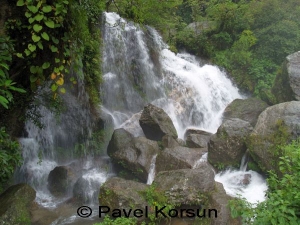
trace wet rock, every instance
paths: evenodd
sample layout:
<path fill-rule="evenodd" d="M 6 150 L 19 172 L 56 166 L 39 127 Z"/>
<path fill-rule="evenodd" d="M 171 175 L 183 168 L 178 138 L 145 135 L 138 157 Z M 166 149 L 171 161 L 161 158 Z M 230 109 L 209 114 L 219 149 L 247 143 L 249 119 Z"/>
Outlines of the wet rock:
<path fill-rule="evenodd" d="M 255 98 L 249 98 L 247 99 L 236 99 L 225 108 L 223 115 L 223 119 L 225 120 L 234 118 L 238 118 L 248 122 L 254 127 L 256 124 L 259 114 L 264 111 L 269 105 L 263 101 L 259 99 Z"/>
<path fill-rule="evenodd" d="M 148 139 L 144 137 L 139 137 L 135 138 L 128 132 L 121 128 L 116 130 L 115 131 L 111 140 L 108 147 L 108 155 L 112 158 L 113 162 L 126 169 L 130 171 L 138 177 L 141 181 L 146 182 L 148 177 L 149 172 L 152 158 L 160 151 L 157 142 Z"/>
<path fill-rule="evenodd" d="M 299 137 L 300 133 L 299 127 L 300 127 L 300 101 L 293 101 L 291 102 L 281 103 L 267 108 L 264 112 L 261 113 L 258 119 L 256 126 L 251 134 L 249 142 L 247 144 L 251 155 L 253 159 L 265 173 L 269 170 L 273 170 L 278 172 L 278 165 L 275 163 L 279 160 L 276 159 L 281 156 L 277 154 L 276 150 L 279 145 L 285 144 Z"/>
<path fill-rule="evenodd" d="M 216 181 L 215 190 L 210 194 L 209 201 L 209 208 L 212 209 L 216 209 L 218 213 L 218 214 L 217 218 L 213 216 L 213 217 L 210 218 L 211 222 L 212 225 L 240 225 L 242 224 L 240 220 L 241 219 L 234 219 L 231 217 L 231 213 L 228 204 L 230 199 L 231 201 L 233 198 L 227 195 L 222 184 L 217 182 Z"/>
<path fill-rule="evenodd" d="M 278 103 L 296 100 L 300 101 L 300 51 L 299 51 L 287 56 L 287 57 L 285 62 L 282 68 L 282 72 L 278 74 L 275 80 L 274 85 L 272 89 L 272 92 L 275 96 Z"/>
<path fill-rule="evenodd" d="M 55 167 L 52 171 L 50 171 L 48 178 L 48 188 L 49 190 L 53 195 L 58 197 L 66 195 L 71 189 L 77 178 L 73 170 L 68 166 L 57 166 L 59 167 Z"/>
<path fill-rule="evenodd" d="M 144 209 L 148 204 L 144 199 L 140 193 L 146 190 L 148 186 L 145 184 L 134 181 L 126 180 L 118 177 L 114 177 L 107 180 L 100 188 L 99 200 L 99 204 L 103 206 L 107 206 L 113 209 L 124 209 L 127 211 L 131 209 Z"/>
<path fill-rule="evenodd" d="M 10 187 L 0 195 L 0 224 L 7 225 L 29 225 L 31 224 L 29 208 L 30 204 L 35 200 L 36 194 L 35 190 L 26 184 L 18 184 Z"/>
<path fill-rule="evenodd" d="M 153 140 L 157 141 L 161 141 L 163 136 L 165 135 L 169 135 L 175 139 L 178 137 L 177 132 L 170 117 L 165 113 L 163 109 L 157 107 L 151 104 L 147 104 L 149 105 L 145 106 L 140 119 L 139 121 L 144 133 L 147 138 Z"/>
<path fill-rule="evenodd" d="M 196 169 L 183 169 L 168 171 L 159 172 L 156 176 L 153 183 L 168 199 L 168 202 L 173 203 L 171 204 L 199 205 L 203 204 L 207 199 L 204 193 L 207 193 L 213 190 L 215 185 L 214 176 L 214 172 L 204 162 Z"/>
<path fill-rule="evenodd" d="M 202 130 L 188 129 L 185 133 L 184 138 L 185 136 L 186 142 L 187 147 L 194 148 L 206 148 L 207 146 L 207 144 L 210 138 L 213 134 Z"/>
<path fill-rule="evenodd" d="M 162 144 L 163 148 L 173 148 L 179 146 L 179 143 L 172 137 L 168 135 L 164 135 L 162 139 Z"/>
<path fill-rule="evenodd" d="M 226 120 L 218 129 L 217 133 L 212 136 L 208 144 L 208 160 L 211 164 L 217 168 L 222 169 L 229 166 L 239 166 L 241 160 L 247 149 L 245 141 L 246 137 L 251 133 L 253 129 L 250 123 L 237 118 L 233 118 L 235 119 Z"/>
<path fill-rule="evenodd" d="M 178 146 L 174 148 L 167 148 L 160 152 L 157 157 L 156 160 L 156 172 L 172 170 L 183 169 L 191 169 L 200 158 L 207 152 L 207 148 L 189 148 Z"/>

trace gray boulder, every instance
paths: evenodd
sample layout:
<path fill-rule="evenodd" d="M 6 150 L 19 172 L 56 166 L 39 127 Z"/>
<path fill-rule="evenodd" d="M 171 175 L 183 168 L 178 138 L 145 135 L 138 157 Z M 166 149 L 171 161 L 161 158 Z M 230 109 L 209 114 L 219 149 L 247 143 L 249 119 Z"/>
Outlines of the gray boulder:
<path fill-rule="evenodd" d="M 265 111 L 260 114 L 259 118 L 247 145 L 250 151 L 250 153 L 255 162 L 259 165 L 262 170 L 265 171 L 271 170 L 278 171 L 278 165 L 277 163 L 280 156 L 281 156 L 278 151 L 278 146 L 286 144 L 292 140 L 298 138 L 300 134 L 300 101 L 293 101 L 291 102 L 281 103 L 267 108 Z"/>
<path fill-rule="evenodd" d="M 269 105 L 268 104 L 261 100 L 256 98 L 250 98 L 246 99 L 236 99 L 228 105 L 224 111 L 223 116 L 224 120 L 228 119 L 237 118 L 248 122 L 254 127 L 256 124 L 258 117 L 262 111 L 263 112 Z"/>
<path fill-rule="evenodd" d="M 189 129 L 185 132 L 184 138 L 185 137 L 187 147 L 194 148 L 206 148 L 207 146 L 208 141 L 209 143 L 210 138 L 213 134 L 206 131 L 201 130 Z"/>
<path fill-rule="evenodd" d="M 36 194 L 35 190 L 26 184 L 18 184 L 10 187 L 4 192 L 0 196 L 0 225 L 30 225 L 31 223 L 29 207 L 34 200 L 35 200 Z"/>
<path fill-rule="evenodd" d="M 142 128 L 145 135 L 148 139 L 157 141 L 161 141 L 163 136 L 165 135 L 169 135 L 175 139 L 178 137 L 177 132 L 170 117 L 165 113 L 163 109 L 157 107 L 151 104 L 147 104 L 149 105 L 145 106 L 139 121 L 141 128 Z"/>
<path fill-rule="evenodd" d="M 164 135 L 162 139 L 162 147 L 165 148 L 172 148 L 176 147 L 180 145 L 177 140 L 175 140 L 172 136 L 166 135 Z"/>
<path fill-rule="evenodd" d="M 57 166 L 59 167 L 55 167 L 52 171 L 51 170 L 48 176 L 48 188 L 51 193 L 55 196 L 60 197 L 66 195 L 71 189 L 77 178 L 77 177 L 71 167 L 67 166 Z"/>
<path fill-rule="evenodd" d="M 209 201 L 209 208 L 212 209 L 217 209 L 218 213 L 218 217 L 211 217 L 211 225 L 241 225 L 242 223 L 240 219 L 232 219 L 231 214 L 229 206 L 228 207 L 229 200 L 232 200 L 233 198 L 227 195 L 222 184 L 217 182 L 216 181 L 215 190 L 210 194 Z"/>
<path fill-rule="evenodd" d="M 112 138 L 108 146 L 108 155 L 112 158 L 113 162 L 117 163 L 122 167 L 130 171 L 142 181 L 146 183 L 149 172 L 152 159 L 154 155 L 158 154 L 159 150 L 159 147 L 156 141 L 149 140 L 144 137 L 140 137 L 134 138 L 130 133 L 125 130 L 121 128 L 114 131 Z"/>
<path fill-rule="evenodd" d="M 219 169 L 222 169 L 229 166 L 239 166 L 242 158 L 245 153 L 247 148 L 245 140 L 252 131 L 253 129 L 249 122 L 237 118 L 233 118 L 235 119 L 226 120 L 218 129 L 217 133 L 212 136 L 208 144 L 208 161 L 214 166 Z"/>
<path fill-rule="evenodd" d="M 275 80 L 274 85 L 272 88 L 272 93 L 275 95 L 277 102 L 284 102 L 296 100 L 300 100 L 300 51 L 298 51 L 286 57 L 286 61 L 284 63 L 282 67 L 281 73 L 277 75 Z"/>
<path fill-rule="evenodd" d="M 124 209 L 127 211 L 131 209 L 144 209 L 148 204 L 144 199 L 140 193 L 147 189 L 148 185 L 134 181 L 130 180 L 126 180 L 118 177 L 114 177 L 109 179 L 100 187 L 99 200 L 99 204 L 102 206 L 107 206 L 111 209 Z M 107 214 L 111 214 L 111 212 Z M 132 217 L 132 212 L 131 215 Z"/>
<path fill-rule="evenodd" d="M 167 198 L 169 203 L 180 205 L 182 204 L 187 205 L 200 205 L 207 201 L 207 196 L 203 193 L 207 193 L 213 190 L 215 185 L 214 176 L 214 172 L 204 162 L 196 169 L 184 169 L 168 171 L 159 172 L 156 176 L 153 183 L 157 189 L 159 189 Z"/>
<path fill-rule="evenodd" d="M 156 159 L 156 172 L 173 170 L 184 169 L 189 169 L 193 168 L 196 163 L 201 157 L 203 155 L 207 152 L 207 148 L 189 148 L 178 146 L 177 147 L 170 149 L 172 148 L 167 148 L 159 153 Z"/>

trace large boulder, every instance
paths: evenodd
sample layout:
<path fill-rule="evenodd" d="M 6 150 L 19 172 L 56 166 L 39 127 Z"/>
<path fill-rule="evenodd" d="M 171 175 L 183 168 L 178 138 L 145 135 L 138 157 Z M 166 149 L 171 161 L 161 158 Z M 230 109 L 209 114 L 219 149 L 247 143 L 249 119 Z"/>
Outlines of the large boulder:
<path fill-rule="evenodd" d="M 182 205 L 180 204 L 189 205 L 199 205 L 203 204 L 208 200 L 205 194 L 211 192 L 214 188 L 215 184 L 214 177 L 214 173 L 212 169 L 204 163 L 196 169 L 184 169 L 167 171 L 159 172 L 156 176 L 153 183 L 157 189 L 163 193 L 171 204 Z"/>
<path fill-rule="evenodd" d="M 242 158 L 245 153 L 247 148 L 245 140 L 250 133 L 252 132 L 253 128 L 249 122 L 236 118 L 224 121 L 218 129 L 217 133 L 212 136 L 208 144 L 208 161 L 214 166 L 219 169 L 222 169 L 229 166 L 239 166 Z"/>
<path fill-rule="evenodd" d="M 227 195 L 222 184 L 217 182 L 216 181 L 215 190 L 210 194 L 209 199 L 209 208 L 212 209 L 217 209 L 218 215 L 218 217 L 211 217 L 211 225 L 240 225 L 243 223 L 238 219 L 232 219 L 230 209 L 228 205 L 229 201 L 233 199 L 233 198 Z"/>
<path fill-rule="evenodd" d="M 228 105 L 224 111 L 223 116 L 224 120 L 228 119 L 237 118 L 248 122 L 254 127 L 256 124 L 258 117 L 262 111 L 263 112 L 269 105 L 268 104 L 261 100 L 256 98 L 250 98 L 246 99 L 236 99 Z"/>
<path fill-rule="evenodd" d="M 100 187 L 99 202 L 100 206 L 107 206 L 112 210 L 107 214 L 111 214 L 113 209 L 124 209 L 127 211 L 137 209 L 144 209 L 148 204 L 142 196 L 140 192 L 146 191 L 148 185 L 134 181 L 130 180 L 126 180 L 118 177 L 114 177 L 109 179 Z"/>
<path fill-rule="evenodd" d="M 35 200 L 36 194 L 35 190 L 26 184 L 18 184 L 8 188 L 7 190 L 0 195 L 0 225 L 29 225 L 31 224 L 29 208 L 30 204 Z"/>
<path fill-rule="evenodd" d="M 207 148 L 190 148 L 178 146 L 174 148 L 167 148 L 160 152 L 157 157 L 156 160 L 156 172 L 172 170 L 185 169 L 189 169 L 193 168 L 197 161 L 207 152 Z"/>
<path fill-rule="evenodd" d="M 163 136 L 165 135 L 169 135 L 176 139 L 178 137 L 177 132 L 170 117 L 165 113 L 163 109 L 157 107 L 151 104 L 147 104 L 149 105 L 145 106 L 139 121 L 140 125 L 141 126 L 146 137 L 149 139 L 157 141 L 161 141 Z"/>
<path fill-rule="evenodd" d="M 48 176 L 48 188 L 51 193 L 55 196 L 60 197 L 65 195 L 72 190 L 72 187 L 75 182 L 77 178 L 77 177 L 71 167 L 67 166 L 57 166 L 51 171 L 50 172 Z"/>
<path fill-rule="evenodd" d="M 121 128 L 114 131 L 112 138 L 108 146 L 108 155 L 112 158 L 113 162 L 117 163 L 122 167 L 130 171 L 138 177 L 141 181 L 146 182 L 148 177 L 149 172 L 152 158 L 159 152 L 159 147 L 156 141 L 149 140 L 144 137 L 140 137 L 134 138 L 130 133 L 125 130 Z"/>
<path fill-rule="evenodd" d="M 264 112 L 261 113 L 259 117 L 256 125 L 247 144 L 251 155 L 258 164 L 263 171 L 273 170 L 278 171 L 278 165 L 277 163 L 280 156 L 278 147 L 287 143 L 294 139 L 298 138 L 300 134 L 300 101 L 293 101 L 291 102 L 281 103 L 267 108 Z"/>
<path fill-rule="evenodd" d="M 187 147 L 194 148 L 206 148 L 207 146 L 208 141 L 209 143 L 210 138 L 213 134 L 206 131 L 201 130 L 189 129 L 185 132 L 184 138 L 185 137 Z"/>
<path fill-rule="evenodd" d="M 272 89 L 272 93 L 275 95 L 277 102 L 284 102 L 296 100 L 300 100 L 300 51 L 298 51 L 286 57 L 286 61 L 284 63 L 282 67 L 281 73 L 278 74 L 275 80 L 275 81 L 274 85 Z"/>

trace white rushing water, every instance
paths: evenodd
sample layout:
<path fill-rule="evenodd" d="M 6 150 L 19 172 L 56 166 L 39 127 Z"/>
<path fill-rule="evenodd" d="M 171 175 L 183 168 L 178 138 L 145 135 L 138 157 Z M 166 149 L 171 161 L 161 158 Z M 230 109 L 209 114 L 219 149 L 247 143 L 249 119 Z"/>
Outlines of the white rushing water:
<path fill-rule="evenodd" d="M 224 72 L 214 65 L 202 65 L 196 57 L 186 53 L 176 54 L 170 51 L 156 30 L 150 27 L 143 29 L 132 23 L 126 21 L 115 13 L 105 13 L 106 21 L 103 25 L 103 82 L 100 88 L 102 102 L 101 111 L 112 119 L 114 128 L 123 127 L 135 136 L 144 135 L 139 125 L 139 120 L 143 107 L 149 102 L 163 109 L 171 118 L 176 128 L 179 138 L 183 139 L 185 130 L 191 127 L 205 130 L 215 133 L 221 122 L 221 116 L 226 106 L 236 98 L 243 98 Z M 31 121 L 27 121 L 25 126 L 28 136 L 20 139 L 24 161 L 17 175 L 17 182 L 27 182 L 37 191 L 36 201 L 42 206 L 52 210 L 56 208 L 63 211 L 68 211 L 61 203 L 72 196 L 74 191 L 81 191 L 86 204 L 93 205 L 98 205 L 98 194 L 100 185 L 111 175 L 111 169 L 107 169 L 106 157 L 100 157 L 100 162 L 86 151 L 94 124 L 90 110 L 88 97 L 79 79 L 78 94 L 67 92 L 63 98 L 67 110 L 58 117 L 41 104 L 36 111 L 41 115 L 42 129 Z M 58 166 L 66 166 L 74 169 L 75 181 L 69 192 L 64 196 L 60 198 L 52 196 L 48 190 L 47 181 L 49 172 Z M 51 223 L 52 225 L 65 224 L 82 224 L 72 210 Z M 216 180 L 223 183 L 227 193 L 234 195 L 229 191 L 237 189 L 228 185 L 228 176 L 234 177 L 235 172 L 228 171 L 216 176 Z M 237 188 L 245 190 L 249 189 L 260 188 L 257 193 L 263 188 L 253 184 L 259 184 L 258 176 L 251 172 L 247 173 L 251 173 L 251 181 L 253 185 Z M 147 184 L 151 184 L 155 175 L 155 156 L 152 160 Z M 202 162 L 206 161 L 206 154 L 195 164 L 195 168 Z M 43 103 L 43 93 L 39 93 L 36 99 Z M 80 157 L 76 156 L 78 149 L 84 150 L 84 154 Z"/>
<path fill-rule="evenodd" d="M 185 130 L 189 127 L 204 129 L 211 132 L 215 132 L 220 124 L 222 112 L 229 103 L 237 98 L 242 98 L 237 89 L 227 77 L 225 73 L 215 66 L 210 65 L 200 66 L 195 56 L 186 53 L 176 54 L 167 49 L 167 45 L 163 43 L 161 36 L 153 29 L 148 26 L 145 32 L 137 26 L 122 19 L 116 13 L 106 13 L 106 26 L 104 34 L 104 56 L 103 63 L 104 83 L 101 88 L 102 90 L 103 105 L 108 112 L 113 116 L 116 127 L 123 127 L 135 135 L 141 135 L 138 123 L 139 116 L 132 116 L 141 111 L 146 103 L 150 102 L 155 105 L 164 109 L 172 119 L 178 133 L 179 138 L 183 138 Z M 135 130 L 133 124 L 137 124 L 136 128 Z"/>

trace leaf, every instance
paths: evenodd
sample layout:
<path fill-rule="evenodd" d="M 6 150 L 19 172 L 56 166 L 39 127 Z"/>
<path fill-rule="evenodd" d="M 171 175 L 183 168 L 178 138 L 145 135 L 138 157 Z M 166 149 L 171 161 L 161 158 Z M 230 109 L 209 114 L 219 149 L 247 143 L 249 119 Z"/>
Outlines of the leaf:
<path fill-rule="evenodd" d="M 63 94 L 67 93 L 66 92 L 65 88 L 60 88 L 60 92 Z"/>
<path fill-rule="evenodd" d="M 13 90 L 20 93 L 25 93 L 27 92 L 23 89 L 12 86 L 10 86 L 9 89 Z"/>
<path fill-rule="evenodd" d="M 28 21 L 29 21 L 30 25 L 31 24 L 36 20 L 34 18 L 30 17 Z"/>
<path fill-rule="evenodd" d="M 44 39 L 48 41 L 50 40 L 49 37 L 49 35 L 45 32 L 44 31 L 41 35 L 43 38 Z"/>
<path fill-rule="evenodd" d="M 30 75 L 30 81 L 31 83 L 35 83 L 37 81 L 38 77 L 33 75 Z"/>
<path fill-rule="evenodd" d="M 56 82 L 57 85 L 60 86 L 64 84 L 64 79 L 63 78 L 59 78 Z"/>
<path fill-rule="evenodd" d="M 38 14 L 33 18 L 37 21 L 41 21 L 44 17 L 44 15 L 42 14 Z"/>
<path fill-rule="evenodd" d="M 8 104 L 8 100 L 2 96 L 0 94 L 0 103 L 4 108 L 8 109 L 8 105 L 6 104 Z"/>
<path fill-rule="evenodd" d="M 27 49 L 25 49 L 24 51 L 27 57 L 28 56 L 31 54 L 31 53 L 32 52 Z"/>
<path fill-rule="evenodd" d="M 37 68 L 35 66 L 31 66 L 30 68 L 30 72 L 34 74 L 37 73 Z M 30 76 L 30 80 L 31 82 L 31 78 Z"/>
<path fill-rule="evenodd" d="M 49 62 L 44 62 L 42 66 L 43 69 L 45 69 L 49 68 L 50 64 Z"/>
<path fill-rule="evenodd" d="M 33 27 L 34 31 L 37 32 L 41 31 L 43 27 L 41 25 L 37 24 L 36 23 Z"/>
<path fill-rule="evenodd" d="M 45 25 L 49 27 L 50 28 L 54 28 L 55 25 L 53 21 L 51 20 L 47 20 L 46 22 L 45 20 Z"/>
<path fill-rule="evenodd" d="M 35 14 L 38 10 L 39 9 L 35 6 L 31 5 L 27 5 L 27 7 L 31 12 Z"/>
<path fill-rule="evenodd" d="M 52 36 L 52 39 L 53 43 L 58 44 L 59 44 L 59 40 Z"/>
<path fill-rule="evenodd" d="M 51 89 L 54 93 L 57 89 L 58 87 L 58 85 L 56 85 L 55 83 L 51 85 Z"/>
<path fill-rule="evenodd" d="M 41 42 L 39 41 L 37 44 L 40 49 L 43 50 L 43 46 Z"/>
<path fill-rule="evenodd" d="M 35 43 L 36 42 L 40 41 L 41 37 L 35 34 L 32 35 L 32 39 Z"/>
<path fill-rule="evenodd" d="M 25 4 L 24 1 L 25 0 L 18 0 L 17 5 L 18 6 L 23 6 Z"/>
<path fill-rule="evenodd" d="M 36 49 L 36 45 L 30 44 L 28 44 L 28 49 L 32 52 L 34 52 Z"/>
<path fill-rule="evenodd" d="M 50 77 L 52 80 L 56 79 L 56 77 L 57 77 L 55 73 L 52 73 Z"/>
<path fill-rule="evenodd" d="M 23 58 L 23 57 L 22 53 L 17 53 L 17 55 L 16 53 L 17 57 L 22 58 Z"/>
<path fill-rule="evenodd" d="M 25 14 L 26 17 L 29 18 L 33 15 L 31 13 L 27 11 Z"/>
<path fill-rule="evenodd" d="M 60 61 L 60 59 L 56 58 L 55 59 L 55 63 L 59 63 Z"/>
<path fill-rule="evenodd" d="M 53 45 L 52 44 L 50 48 L 52 52 L 57 52 L 58 50 L 58 48 Z"/>
<path fill-rule="evenodd" d="M 52 11 L 52 7 L 49 5 L 45 5 L 47 6 L 43 6 L 42 11 L 46 13 L 48 13 Z"/>

